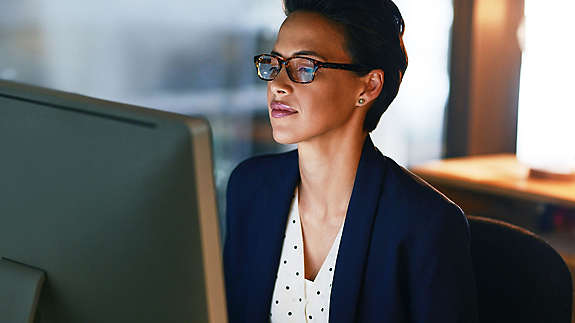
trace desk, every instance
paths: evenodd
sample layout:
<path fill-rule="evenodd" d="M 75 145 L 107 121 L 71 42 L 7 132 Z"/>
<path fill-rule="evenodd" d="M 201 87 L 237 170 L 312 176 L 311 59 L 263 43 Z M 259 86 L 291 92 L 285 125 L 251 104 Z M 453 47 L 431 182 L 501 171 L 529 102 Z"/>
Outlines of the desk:
<path fill-rule="evenodd" d="M 548 203 L 569 208 L 575 208 L 575 181 L 533 178 L 529 178 L 529 168 L 518 161 L 513 154 L 500 154 L 498 155 L 489 155 L 455 158 L 431 162 L 411 169 L 415 173 L 430 183 L 451 188 L 518 199 L 539 203 Z"/>
<path fill-rule="evenodd" d="M 545 233 L 551 231 L 552 225 L 546 228 L 542 225 L 541 216 L 557 209 L 575 215 L 575 180 L 560 180 L 536 178 L 529 177 L 529 168 L 521 163 L 511 154 L 497 154 L 447 159 L 431 162 L 411 168 L 413 172 L 434 186 L 459 205 L 466 214 L 477 215 L 496 218 L 521 226 L 538 234 L 545 238 L 563 255 L 569 255 L 571 264 L 575 270 L 575 226 L 563 228 L 563 232 Z"/>

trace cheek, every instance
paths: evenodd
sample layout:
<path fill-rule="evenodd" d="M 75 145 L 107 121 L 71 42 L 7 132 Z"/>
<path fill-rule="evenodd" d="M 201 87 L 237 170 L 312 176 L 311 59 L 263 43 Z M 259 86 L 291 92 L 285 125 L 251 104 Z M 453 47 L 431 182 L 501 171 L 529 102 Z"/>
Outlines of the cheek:
<path fill-rule="evenodd" d="M 351 113 L 353 106 L 350 102 L 351 93 L 343 87 L 332 84 L 318 84 L 318 86 L 302 94 L 301 98 L 306 117 L 318 123 L 328 123 L 339 122 L 347 119 Z"/>

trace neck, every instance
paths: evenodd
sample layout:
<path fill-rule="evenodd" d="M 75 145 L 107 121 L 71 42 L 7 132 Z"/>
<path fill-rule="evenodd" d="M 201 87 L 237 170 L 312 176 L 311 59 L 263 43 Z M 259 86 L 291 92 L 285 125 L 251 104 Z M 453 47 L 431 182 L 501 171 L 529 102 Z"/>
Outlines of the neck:
<path fill-rule="evenodd" d="M 368 133 L 362 132 L 325 134 L 303 142 L 298 143 L 298 150 L 299 168 L 301 181 L 299 185 L 299 197 L 300 209 L 311 216 L 321 219 L 338 218 L 345 215 L 352 192 L 356 174 L 364 142 Z"/>

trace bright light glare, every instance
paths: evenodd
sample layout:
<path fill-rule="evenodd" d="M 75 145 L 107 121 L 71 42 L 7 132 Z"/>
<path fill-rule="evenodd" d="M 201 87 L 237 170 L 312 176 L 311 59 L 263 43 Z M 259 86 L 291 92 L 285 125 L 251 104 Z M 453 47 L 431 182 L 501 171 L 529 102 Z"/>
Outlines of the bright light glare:
<path fill-rule="evenodd" d="M 559 173 L 575 172 L 575 102 L 572 96 L 575 92 L 575 61 L 573 57 L 575 50 L 575 43 L 573 35 L 575 31 L 575 20 L 572 15 L 575 10 L 575 1 L 555 0 L 525 0 L 525 45 L 522 61 L 519 101 L 517 152 L 518 159 L 533 168 Z"/>

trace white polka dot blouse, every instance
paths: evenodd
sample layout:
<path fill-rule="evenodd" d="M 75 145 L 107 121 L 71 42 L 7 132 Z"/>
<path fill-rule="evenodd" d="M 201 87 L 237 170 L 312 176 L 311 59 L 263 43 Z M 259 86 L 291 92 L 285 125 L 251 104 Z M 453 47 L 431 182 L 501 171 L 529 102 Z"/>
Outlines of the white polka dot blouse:
<path fill-rule="evenodd" d="M 298 208 L 298 190 L 296 185 L 294 197 L 291 204 L 283 244 L 273 295 L 270 311 L 270 322 L 274 323 L 289 322 L 328 322 L 331 290 L 332 283 L 341 236 L 344 226 L 343 222 L 327 256 L 318 273 L 313 281 L 305 279 L 304 270 L 304 258 L 303 239 Z"/>

